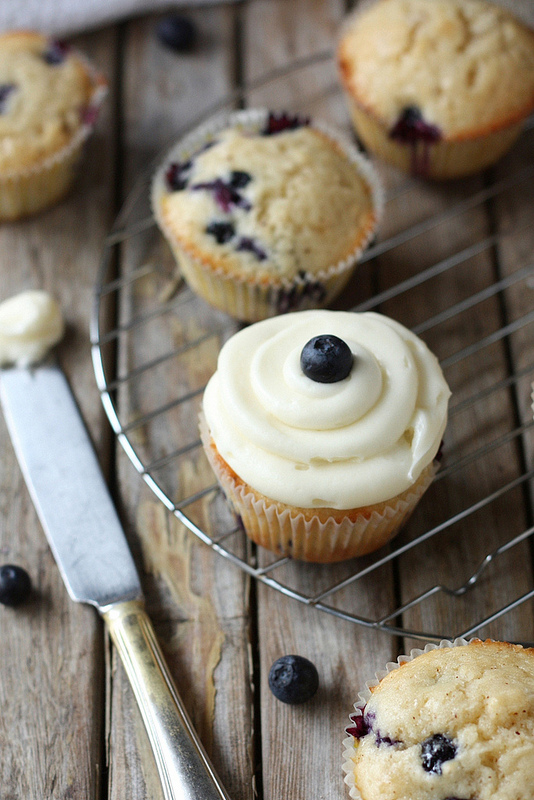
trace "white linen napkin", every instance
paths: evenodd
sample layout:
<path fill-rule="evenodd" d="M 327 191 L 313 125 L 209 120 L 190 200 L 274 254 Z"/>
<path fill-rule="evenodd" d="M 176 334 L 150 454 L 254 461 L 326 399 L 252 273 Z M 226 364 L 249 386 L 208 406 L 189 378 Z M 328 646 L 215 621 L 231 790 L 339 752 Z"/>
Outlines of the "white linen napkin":
<path fill-rule="evenodd" d="M 21 29 L 38 30 L 58 37 L 70 35 L 110 24 L 120 19 L 151 12 L 166 10 L 177 10 L 177 4 L 171 0 L 0 0 L 0 31 Z M 187 6 L 194 6 L 217 2 L 224 2 L 229 0 L 188 0 Z M 180 5 L 180 10 L 187 11 L 186 7 Z"/>

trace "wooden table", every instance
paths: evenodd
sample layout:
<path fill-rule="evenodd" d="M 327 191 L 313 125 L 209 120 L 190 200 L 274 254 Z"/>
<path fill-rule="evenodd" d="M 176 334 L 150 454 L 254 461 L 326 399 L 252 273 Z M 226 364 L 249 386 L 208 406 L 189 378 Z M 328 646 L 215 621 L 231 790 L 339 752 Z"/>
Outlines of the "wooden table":
<path fill-rule="evenodd" d="M 59 206 L 33 219 L 0 227 L 0 299 L 29 288 L 47 288 L 62 302 L 69 329 L 58 352 L 92 435 L 140 570 L 149 608 L 177 684 L 204 743 L 234 800 L 258 797 L 267 800 L 338 800 L 346 796 L 341 770 L 342 733 L 359 688 L 383 663 L 422 643 L 328 614 L 293 600 L 252 579 L 194 538 L 149 490 L 117 444 L 102 409 L 90 357 L 89 322 L 100 259 L 115 216 L 139 176 L 177 133 L 234 89 L 292 61 L 330 50 L 346 8 L 343 0 L 248 0 L 188 12 L 199 28 L 200 40 L 193 53 L 181 55 L 163 49 L 154 36 L 155 17 L 139 18 L 74 40 L 109 76 L 110 92 L 75 188 Z M 378 294 L 379 309 L 419 331 L 442 361 L 453 392 L 451 418 L 445 441 L 442 473 L 393 547 L 407 550 L 347 587 L 333 603 L 371 620 L 406 605 L 386 624 L 408 630 L 456 635 L 533 588 L 530 538 L 498 554 L 482 573 L 475 589 L 452 599 L 443 591 L 411 606 L 410 601 L 435 583 L 457 588 L 467 582 L 486 555 L 533 524 L 530 383 L 534 379 L 533 294 L 534 130 L 528 129 L 504 161 L 486 174 L 438 186 L 412 180 L 379 165 L 389 195 L 380 236 L 338 307 L 370 307 Z M 0 419 L 1 460 L 0 560 L 26 566 L 36 587 L 32 602 L 16 610 L 0 607 L 0 800 L 161 798 L 161 793 L 140 718 L 124 675 L 94 610 L 70 602 L 29 499 L 4 424 Z M 304 104 L 348 131 L 347 117 L 331 65 L 323 61 L 270 86 L 242 92 L 245 102 L 293 109 Z M 270 694 L 266 680 L 271 662 L 286 652 L 308 656 L 320 671 L 320 689 L 314 700 L 298 707 L 284 706 Z M 528 601 L 480 629 L 482 635 L 518 641 L 534 641 L 533 605 Z M 324 578 L 334 582 L 372 563 L 360 562 L 328 568 L 289 565 L 312 596 Z M 117 337 L 117 368 L 147 355 L 150 339 L 125 354 Z M 176 311 L 169 336 L 176 342 L 192 319 Z M 117 401 L 124 416 L 136 414 L 131 391 L 121 391 Z M 199 478 L 194 460 L 179 476 L 192 492 Z M 125 245 L 117 262 L 118 275 L 135 255 Z M 436 534 L 412 549 L 407 545 L 429 530 Z M 159 243 L 162 264 L 171 264 L 165 244 Z M 201 361 L 195 365 L 202 381 L 209 366 Z M 529 0 L 513 5 L 533 16 Z M 142 287 L 148 301 L 155 293 L 149 281 Z M 259 565 L 269 563 L 264 553 L 257 554 Z M 392 288 L 408 280 L 407 292 Z"/>

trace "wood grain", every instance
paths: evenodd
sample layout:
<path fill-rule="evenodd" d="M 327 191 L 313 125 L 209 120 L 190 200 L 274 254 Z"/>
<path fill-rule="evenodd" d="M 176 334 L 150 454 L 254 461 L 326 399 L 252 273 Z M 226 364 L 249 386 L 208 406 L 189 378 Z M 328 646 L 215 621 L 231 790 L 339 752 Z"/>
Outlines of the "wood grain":
<path fill-rule="evenodd" d="M 145 489 L 130 463 L 119 453 L 118 476 L 133 546 L 141 565 L 148 606 L 179 690 L 205 746 L 233 798 L 250 798 L 253 784 L 251 677 L 249 667 L 248 579 L 234 567 L 218 561 Z M 127 26 L 124 56 L 125 161 L 124 187 L 132 186 L 142 170 L 151 173 L 151 161 L 206 109 L 235 88 L 234 41 L 237 10 L 231 6 L 190 14 L 200 33 L 200 46 L 192 55 L 180 56 L 162 48 L 153 35 L 154 17 Z M 112 683 L 110 797 L 155 798 L 162 796 L 147 749 L 146 737 L 121 667 L 114 665 Z M 169 398 L 205 382 L 213 369 L 221 342 L 216 335 L 201 350 L 145 372 L 135 386 L 123 386 L 118 404 L 126 419 L 136 419 L 148 410 L 164 405 Z M 217 327 L 218 318 L 211 308 L 182 300 L 178 294 L 176 310 L 142 327 L 132 346 L 119 341 L 119 372 L 149 362 L 157 353 L 189 343 L 206 326 Z M 129 301 L 138 313 L 153 306 L 167 289 L 175 265 L 159 231 L 127 241 L 120 269 L 127 271 L 148 260 L 161 272 L 161 281 L 137 282 L 121 313 L 130 315 Z M 142 426 L 132 434 L 136 443 L 156 457 L 197 438 L 197 404 L 191 411 L 179 409 L 166 415 L 160 425 Z M 203 456 L 193 462 L 185 459 L 161 476 L 172 484 L 177 498 L 191 494 L 208 480 Z M 209 507 L 200 510 L 203 525 L 208 524 Z"/>
<path fill-rule="evenodd" d="M 28 569 L 35 590 L 32 602 L 17 609 L 0 607 L 2 638 L 0 745 L 1 797 L 6 798 L 69 798 L 98 796 L 104 766 L 102 758 L 102 731 L 104 688 L 102 627 L 93 609 L 72 603 L 69 599 L 26 490 L 2 418 L 0 425 L 2 455 L 0 470 L 2 509 L 0 533 L 2 562 L 16 562 Z M 89 357 L 88 330 L 92 294 L 100 250 L 113 215 L 113 82 L 111 92 L 86 153 L 81 172 L 70 194 L 54 208 L 38 216 L 0 228 L 1 299 L 28 288 L 44 288 L 57 297 L 66 315 L 67 335 L 58 349 L 61 362 L 68 376 L 105 468 L 108 464 L 110 435 L 100 407 Z M 81 38 L 76 43 L 107 75 L 114 76 L 115 36 L 112 30 Z"/>
<path fill-rule="evenodd" d="M 147 199 L 155 159 L 177 136 L 225 96 L 248 105 L 309 112 L 352 135 L 334 64 L 323 59 L 265 83 L 261 78 L 289 62 L 332 51 L 344 10 L 355 3 L 342 0 L 247 0 L 187 12 L 200 30 L 199 47 L 185 55 L 164 49 L 153 35 L 157 16 L 147 16 L 79 38 L 76 43 L 110 76 L 110 93 L 73 192 L 55 208 L 35 218 L 0 227 L 0 300 L 26 288 L 46 288 L 56 295 L 65 311 L 69 333 L 58 350 L 112 487 L 141 576 L 149 611 L 187 708 L 233 800 L 336 799 L 347 797 L 341 773 L 341 740 L 357 691 L 383 664 L 421 641 L 375 631 L 372 621 L 404 605 L 437 582 L 456 589 L 472 575 L 488 552 L 534 523 L 530 480 L 328 599 L 369 621 L 369 628 L 320 612 L 257 583 L 197 541 L 151 491 L 114 441 L 101 408 L 90 359 L 88 330 L 94 284 L 105 238 L 119 206 L 136 186 L 140 197 L 130 217 L 142 220 L 150 214 Z M 372 307 L 378 292 L 377 309 L 418 330 L 442 361 L 453 391 L 441 473 L 404 531 L 380 556 L 393 552 L 533 467 L 532 377 L 534 373 L 532 322 L 460 359 L 462 349 L 532 313 L 532 176 L 522 171 L 534 168 L 532 126 L 503 160 L 485 175 L 439 185 L 415 180 L 377 163 L 388 198 L 375 258 L 366 258 L 335 308 Z M 0 607 L 2 658 L 0 673 L 0 800 L 80 798 L 159 800 L 161 791 L 145 734 L 128 683 L 93 610 L 69 601 L 20 475 L 4 423 L 0 419 L 0 560 L 22 564 L 30 571 L 36 591 L 31 603 L 16 610 Z M 195 443 L 199 390 L 215 367 L 219 347 L 236 325 L 195 298 L 174 277 L 174 261 L 158 230 L 150 226 L 117 248 L 117 268 L 122 275 L 148 264 L 153 274 L 131 284 L 107 310 L 118 324 L 168 301 L 167 313 L 141 323 L 108 346 L 118 377 L 117 402 L 122 424 L 133 424 L 129 438 L 142 457 L 163 459 L 156 475 L 176 503 L 212 481 L 208 466 L 197 447 L 172 460 L 174 449 Z M 532 588 L 531 548 L 523 543 L 498 556 L 482 573 L 478 586 L 455 599 L 440 591 L 391 620 L 410 630 L 453 635 Z M 271 663 L 285 652 L 308 656 L 318 667 L 321 685 L 315 699 L 300 707 L 284 706 L 271 695 L 266 681 Z M 311 597 L 373 561 L 369 558 L 333 567 L 289 564 L 275 574 Z M 534 639 L 531 603 L 526 603 L 480 631 L 497 638 Z M 194 521 L 212 533 L 231 522 L 220 500 L 210 494 L 185 509 Z M 271 557 L 236 536 L 235 551 L 267 566 Z M 151 420 L 143 417 L 178 395 L 193 398 Z M 415 224 L 428 229 L 392 247 L 386 243 Z M 426 320 L 462 301 L 467 309 L 427 325 Z M 506 1 L 534 25 L 532 3 Z M 422 270 L 457 260 L 418 286 Z M 496 296 L 488 292 L 496 280 L 510 278 L 510 286 Z M 512 187 L 492 194 L 493 182 L 519 178 Z M 156 357 L 179 348 L 180 354 L 147 367 Z M 415 284 L 398 294 L 392 287 L 407 279 Z M 136 381 L 121 380 L 132 368 L 140 371 Z M 480 291 L 489 295 L 471 306 L 468 299 Z"/>

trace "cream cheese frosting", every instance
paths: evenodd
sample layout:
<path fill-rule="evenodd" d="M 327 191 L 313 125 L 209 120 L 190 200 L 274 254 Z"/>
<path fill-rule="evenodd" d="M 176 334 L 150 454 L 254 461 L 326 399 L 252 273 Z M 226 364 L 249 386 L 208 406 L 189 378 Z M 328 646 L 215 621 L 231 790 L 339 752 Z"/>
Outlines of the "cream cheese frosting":
<path fill-rule="evenodd" d="M 374 312 L 361 313 L 321 310 L 309 310 L 271 318 L 242 329 L 226 342 L 219 355 L 218 367 L 204 391 L 203 410 L 209 430 L 219 452 L 235 473 L 255 490 L 276 501 L 303 508 L 322 507 L 340 509 L 351 509 L 389 500 L 409 488 L 436 454 L 445 429 L 450 392 L 437 360 L 421 339 L 397 322 Z M 300 366 L 301 349 L 312 337 L 330 333 L 346 341 L 353 354 L 353 366 L 348 378 L 334 383 L 318 383 L 305 376 Z"/>
<path fill-rule="evenodd" d="M 51 347 L 62 338 L 64 331 L 64 322 L 58 302 L 49 293 L 39 290 L 29 290 L 16 295 L 0 303 L 0 365 L 15 364 L 19 366 L 27 366 L 42 359 Z"/>

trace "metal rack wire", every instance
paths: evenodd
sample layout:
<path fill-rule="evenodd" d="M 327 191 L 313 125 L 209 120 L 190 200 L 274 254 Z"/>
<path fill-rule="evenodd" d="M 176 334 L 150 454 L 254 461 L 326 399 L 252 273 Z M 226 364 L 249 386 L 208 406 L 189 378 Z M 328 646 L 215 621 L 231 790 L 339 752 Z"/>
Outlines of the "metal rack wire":
<path fill-rule="evenodd" d="M 457 629 L 453 620 L 447 630 L 434 630 L 422 621 L 414 625 L 411 613 L 430 601 L 455 604 L 478 588 L 486 591 L 485 579 L 513 550 L 524 548 L 534 535 L 529 513 L 534 466 L 529 461 L 528 437 L 533 426 L 529 392 L 534 376 L 534 347 L 530 348 L 531 361 L 517 355 L 517 337 L 528 342 L 528 326 L 534 322 L 534 310 L 517 315 L 501 314 L 499 327 L 480 333 L 473 323 L 484 303 L 497 303 L 502 313 L 510 292 L 524 296 L 534 291 L 534 262 L 527 260 L 507 275 L 497 269 L 491 281 L 424 318 L 411 321 L 409 302 L 406 322 L 423 338 L 452 324 L 456 332 L 473 324 L 473 333 L 458 350 L 439 356 L 446 375 L 453 385 L 458 367 L 485 358 L 493 377 L 493 352 L 498 348 L 496 359 L 508 363 L 508 369 L 469 392 L 462 383 L 451 409 L 451 420 L 468 413 L 483 420 L 502 392 L 511 408 L 506 427 L 498 426 L 495 435 L 474 436 L 469 448 L 453 447 L 447 452 L 435 482 L 436 496 L 451 494 L 461 485 L 470 483 L 466 473 L 481 472 L 480 465 L 492 459 L 501 463 L 513 451 L 519 470 L 485 486 L 487 490 L 458 509 L 453 502 L 446 503 L 447 513 L 430 525 L 421 517 L 411 532 L 377 554 L 330 568 L 292 562 L 252 548 L 203 464 L 200 440 L 192 435 L 205 382 L 215 367 L 217 353 L 225 339 L 237 329 L 236 322 L 204 305 L 185 285 L 177 285 L 172 259 L 153 221 L 148 202 L 151 169 L 140 180 L 107 239 L 95 292 L 91 334 L 93 363 L 103 405 L 117 438 L 140 475 L 169 511 L 204 543 L 259 581 L 300 602 L 361 625 L 429 641 L 476 634 L 534 597 L 531 560 L 523 554 L 525 579 L 517 597 L 511 591 L 497 607 Z M 464 218 L 527 187 L 534 177 L 534 166 L 524 165 L 506 177 L 466 191 L 442 209 L 374 243 L 363 256 L 360 267 L 384 264 L 455 218 Z M 521 230 L 516 226 L 488 231 L 434 263 L 418 265 L 404 280 L 362 299 L 354 310 L 387 309 L 444 278 L 459 281 L 479 257 L 488 257 L 529 226 L 528 220 Z M 461 537 L 461 525 L 478 514 L 500 516 L 499 503 L 517 503 L 517 491 L 525 508 L 526 527 L 506 531 L 499 541 L 492 539 L 488 550 L 465 559 L 465 572 L 455 581 L 435 563 L 446 549 L 439 544 L 444 538 Z M 354 607 L 355 592 L 369 580 L 379 580 L 383 570 L 395 570 L 407 556 L 430 566 L 428 584 L 410 596 L 397 595 L 390 606 L 373 614 Z M 414 186 L 408 179 L 388 194 L 387 203 L 403 202 Z M 178 448 L 169 443 L 181 441 L 184 430 L 189 437 Z M 309 591 L 311 570 L 314 589 Z"/>

